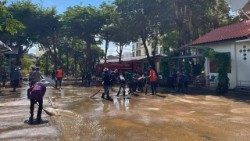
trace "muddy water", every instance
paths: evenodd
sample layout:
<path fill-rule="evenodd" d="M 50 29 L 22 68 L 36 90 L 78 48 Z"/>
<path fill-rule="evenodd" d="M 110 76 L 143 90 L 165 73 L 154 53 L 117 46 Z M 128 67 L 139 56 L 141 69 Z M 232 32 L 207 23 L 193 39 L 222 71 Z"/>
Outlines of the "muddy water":
<path fill-rule="evenodd" d="M 0 110 L 0 140 L 66 140 L 85 140 L 87 141 L 92 140 L 127 141 L 131 140 L 140 141 L 152 141 L 156 140 L 171 141 L 224 141 L 233 141 L 238 140 L 245 141 L 250 140 L 250 104 L 235 101 L 221 97 L 211 96 L 199 96 L 179 95 L 165 94 L 165 98 L 141 94 L 130 99 L 125 99 L 121 96 L 119 97 L 113 96 L 114 101 L 112 102 L 100 99 L 100 94 L 96 95 L 94 99 L 90 99 L 91 94 L 97 92 L 99 88 L 84 88 L 66 87 L 61 91 L 49 89 L 45 98 L 45 107 L 57 114 L 51 118 L 43 113 L 43 119 L 48 120 L 49 123 L 41 125 L 31 126 L 24 123 L 23 121 L 28 118 L 28 107 L 29 103 L 25 98 L 25 88 L 15 95 L 1 97 Z M 114 96 L 116 92 L 111 92 Z"/>

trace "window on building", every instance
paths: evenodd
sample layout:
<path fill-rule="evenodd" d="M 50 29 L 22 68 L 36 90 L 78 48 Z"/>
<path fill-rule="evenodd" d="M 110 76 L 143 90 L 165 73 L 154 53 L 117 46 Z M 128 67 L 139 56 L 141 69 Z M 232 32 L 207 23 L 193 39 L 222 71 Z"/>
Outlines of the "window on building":
<path fill-rule="evenodd" d="M 136 56 L 141 56 L 141 50 L 137 50 L 136 52 Z"/>
<path fill-rule="evenodd" d="M 135 57 L 135 52 L 132 52 L 132 57 Z"/>

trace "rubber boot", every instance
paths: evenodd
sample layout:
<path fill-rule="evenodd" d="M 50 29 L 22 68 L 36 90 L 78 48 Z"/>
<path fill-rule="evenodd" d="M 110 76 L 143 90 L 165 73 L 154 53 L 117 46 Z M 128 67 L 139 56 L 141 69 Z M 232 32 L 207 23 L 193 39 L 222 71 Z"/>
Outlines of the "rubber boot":
<path fill-rule="evenodd" d="M 33 124 L 33 116 L 30 116 L 29 119 L 28 123 L 29 121 L 29 124 Z"/>
<path fill-rule="evenodd" d="M 39 124 L 41 124 L 42 120 L 41 118 L 41 114 L 38 114 L 37 117 L 36 122 Z"/>
<path fill-rule="evenodd" d="M 104 98 L 105 94 L 106 93 L 102 93 L 102 94 L 101 98 L 104 99 L 105 97 Z"/>
<path fill-rule="evenodd" d="M 112 101 L 114 100 L 108 95 L 107 98 L 107 100 Z"/>

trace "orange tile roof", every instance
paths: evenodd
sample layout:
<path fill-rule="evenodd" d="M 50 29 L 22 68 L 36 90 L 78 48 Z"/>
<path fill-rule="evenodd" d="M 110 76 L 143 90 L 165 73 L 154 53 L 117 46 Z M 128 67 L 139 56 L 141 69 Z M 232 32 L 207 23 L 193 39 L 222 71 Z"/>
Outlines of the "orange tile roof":
<path fill-rule="evenodd" d="M 250 20 L 246 20 L 248 21 L 245 21 L 237 23 L 222 27 L 215 29 L 208 33 L 200 37 L 192 42 L 191 43 L 190 45 L 196 45 L 201 44 L 214 42 L 227 40 L 240 38 L 245 37 L 247 37 L 246 38 L 250 36 Z"/>

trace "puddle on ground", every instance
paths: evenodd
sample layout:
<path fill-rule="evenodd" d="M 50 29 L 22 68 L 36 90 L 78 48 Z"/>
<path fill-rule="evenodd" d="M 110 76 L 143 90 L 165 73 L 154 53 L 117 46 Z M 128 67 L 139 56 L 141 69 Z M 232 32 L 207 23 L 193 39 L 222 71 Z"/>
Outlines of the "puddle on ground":
<path fill-rule="evenodd" d="M 248 108 L 240 108 L 232 109 L 231 111 L 232 113 L 245 114 L 250 114 L 250 107 Z"/>
<path fill-rule="evenodd" d="M 21 98 L 24 96 L 25 89 L 21 89 L 20 95 L 13 99 L 13 97 L 1 99 L 0 108 L 0 140 L 61 140 L 65 141 L 70 140 L 84 140 L 88 141 L 95 140 L 105 140 L 114 141 L 133 140 L 140 141 L 149 140 L 156 141 L 160 140 L 173 141 L 198 141 L 202 140 L 217 141 L 225 140 L 230 141 L 239 140 L 244 141 L 250 138 L 249 130 L 250 132 L 250 110 L 249 104 L 241 102 L 236 102 L 222 97 L 210 96 L 198 96 L 162 94 L 167 97 L 161 97 L 142 94 L 138 96 L 132 96 L 131 99 L 123 98 L 124 96 L 116 97 L 116 92 L 111 91 L 110 94 L 115 98 L 113 102 L 101 99 L 101 92 L 96 95 L 94 99 L 89 98 L 93 93 L 97 92 L 100 88 L 88 88 L 64 87 L 61 91 L 55 90 L 49 87 L 44 99 L 44 108 L 55 115 L 51 117 L 47 115 L 43 112 L 43 118 L 50 122 L 46 124 L 32 126 L 22 123 L 29 118 L 29 101 Z"/>

